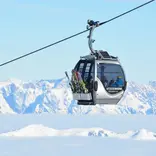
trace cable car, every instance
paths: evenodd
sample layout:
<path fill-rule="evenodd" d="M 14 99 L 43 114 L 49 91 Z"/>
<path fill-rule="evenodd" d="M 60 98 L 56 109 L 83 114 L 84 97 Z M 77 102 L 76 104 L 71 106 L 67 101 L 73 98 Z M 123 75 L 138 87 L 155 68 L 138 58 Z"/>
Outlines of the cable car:
<path fill-rule="evenodd" d="M 88 20 L 88 22 L 87 29 L 91 29 L 88 38 L 88 42 L 91 52 L 89 55 L 80 57 L 80 59 L 77 63 L 72 71 L 72 75 L 71 80 L 70 80 L 68 75 L 65 71 L 67 78 L 68 76 L 70 86 L 72 90 L 73 98 L 74 99 L 78 101 L 78 105 L 86 105 L 107 104 L 116 104 L 120 101 L 123 96 L 126 89 L 127 83 L 125 74 L 121 64 L 119 61 L 118 57 L 111 56 L 107 51 L 99 50 L 95 50 L 92 48 L 92 44 L 95 40 L 92 39 L 92 33 L 94 29 L 98 26 L 99 22 L 95 22 L 92 20 Z"/>

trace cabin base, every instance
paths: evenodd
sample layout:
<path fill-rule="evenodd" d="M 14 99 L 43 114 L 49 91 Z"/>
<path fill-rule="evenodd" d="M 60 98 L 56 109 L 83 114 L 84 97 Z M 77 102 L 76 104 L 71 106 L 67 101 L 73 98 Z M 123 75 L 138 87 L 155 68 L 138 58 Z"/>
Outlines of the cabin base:
<path fill-rule="evenodd" d="M 74 93 L 73 96 L 74 99 L 77 100 L 88 101 L 92 100 L 92 98 L 91 93 Z"/>

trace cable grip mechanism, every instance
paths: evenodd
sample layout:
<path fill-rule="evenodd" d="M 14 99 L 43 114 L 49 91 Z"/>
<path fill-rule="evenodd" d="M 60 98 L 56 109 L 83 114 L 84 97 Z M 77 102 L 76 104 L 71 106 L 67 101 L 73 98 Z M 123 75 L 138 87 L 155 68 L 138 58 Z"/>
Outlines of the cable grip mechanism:
<path fill-rule="evenodd" d="M 95 54 L 96 52 L 97 51 L 93 49 L 92 43 L 96 42 L 94 41 L 96 40 L 92 39 L 92 35 L 95 28 L 99 26 L 99 21 L 96 21 L 96 22 L 92 20 L 88 20 L 87 23 L 88 23 L 87 28 L 87 30 L 91 30 L 89 32 L 88 41 L 89 49 L 91 50 L 91 54 Z"/>

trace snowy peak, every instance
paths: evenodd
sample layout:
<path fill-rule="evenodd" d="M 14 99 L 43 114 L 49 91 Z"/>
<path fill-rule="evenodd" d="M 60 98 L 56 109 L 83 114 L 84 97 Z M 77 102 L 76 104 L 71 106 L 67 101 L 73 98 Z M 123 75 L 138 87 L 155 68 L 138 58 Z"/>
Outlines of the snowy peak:
<path fill-rule="evenodd" d="M 156 133 L 151 132 L 145 129 L 140 129 L 142 130 L 135 131 L 133 135 L 132 134 L 132 138 L 139 140 L 149 140 L 156 139 Z"/>
<path fill-rule="evenodd" d="M 155 88 L 156 88 L 156 81 L 149 81 L 149 85 Z"/>

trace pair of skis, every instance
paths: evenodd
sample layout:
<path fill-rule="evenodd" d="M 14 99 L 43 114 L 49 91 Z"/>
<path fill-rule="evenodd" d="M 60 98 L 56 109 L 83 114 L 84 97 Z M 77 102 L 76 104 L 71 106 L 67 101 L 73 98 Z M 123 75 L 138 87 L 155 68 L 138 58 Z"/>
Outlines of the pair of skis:
<path fill-rule="evenodd" d="M 84 83 L 80 73 L 76 71 L 73 70 L 72 73 L 72 80 L 70 80 L 70 79 L 67 72 L 65 72 L 66 75 L 69 81 L 69 84 L 73 92 L 82 93 L 80 92 L 87 93 L 88 93 L 88 89 L 86 88 L 85 83 Z"/>
<path fill-rule="evenodd" d="M 72 84 L 67 72 L 68 71 L 65 72 L 67 79 L 68 77 L 69 84 L 71 88 L 72 92 L 74 92 L 74 88 L 73 84 Z"/>

